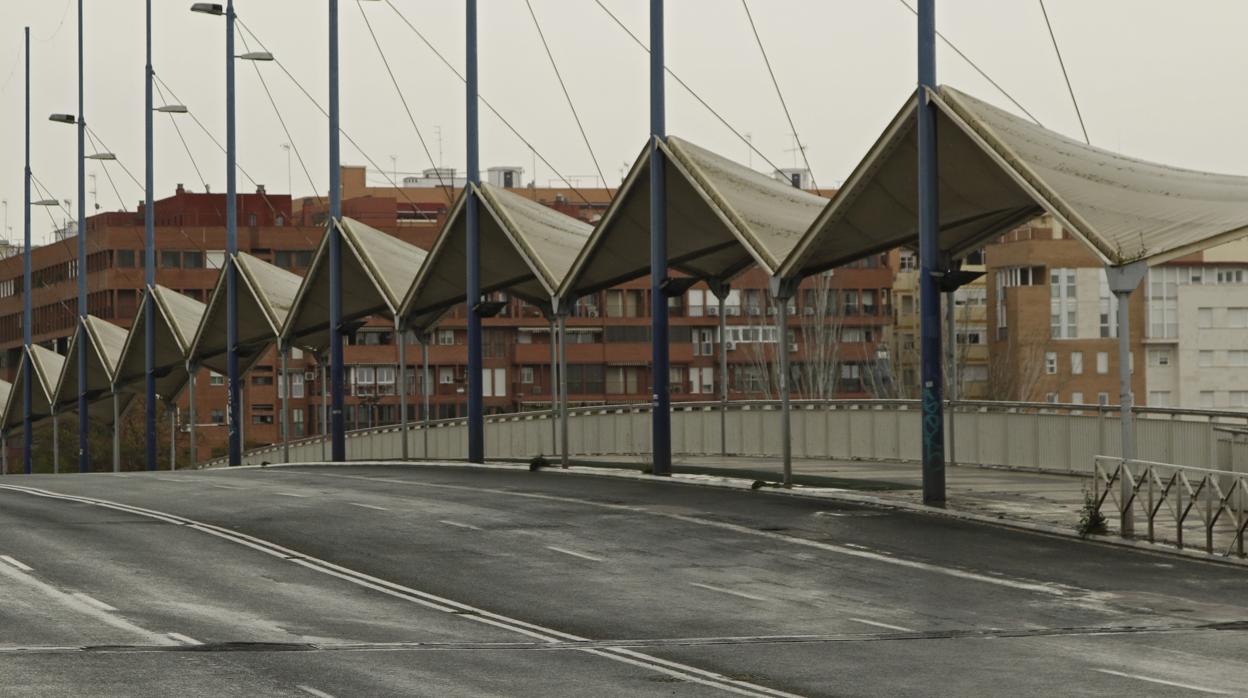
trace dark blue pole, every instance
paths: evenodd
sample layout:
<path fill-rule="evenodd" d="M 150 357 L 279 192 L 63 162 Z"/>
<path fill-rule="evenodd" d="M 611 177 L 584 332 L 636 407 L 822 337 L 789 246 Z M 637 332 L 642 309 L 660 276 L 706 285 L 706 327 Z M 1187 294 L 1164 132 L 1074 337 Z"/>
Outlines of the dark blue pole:
<path fill-rule="evenodd" d="M 86 125 L 84 111 L 83 0 L 78 1 L 78 192 L 77 236 L 78 240 L 78 309 L 79 315 L 78 370 L 79 470 L 84 473 L 90 471 L 89 434 L 89 419 L 87 399 L 87 364 L 88 354 L 86 330 L 87 304 L 86 224 L 85 143 Z"/>
<path fill-rule="evenodd" d="M 330 220 L 328 229 L 330 264 L 330 328 L 331 460 L 335 462 L 346 461 L 344 422 L 344 365 L 342 327 L 341 237 L 337 225 L 341 215 L 339 73 L 338 0 L 329 0 L 329 116 L 330 140 L 329 144 L 330 176 Z"/>
<path fill-rule="evenodd" d="M 468 383 L 468 461 L 480 464 L 484 459 L 483 369 L 481 338 L 481 320 L 475 308 L 480 301 L 480 245 L 478 213 L 474 187 L 480 184 L 479 155 L 477 29 L 477 0 L 466 0 L 467 34 L 466 82 L 467 86 L 467 197 L 466 292 L 468 357 L 467 361 Z"/>
<path fill-rule="evenodd" d="M 145 371 L 146 393 L 145 428 L 146 460 L 148 470 L 155 470 L 157 466 L 157 419 L 154 364 L 155 348 L 155 313 L 152 291 L 155 284 L 155 252 L 153 194 L 154 182 L 153 119 L 154 113 L 152 51 L 152 1 L 146 1 L 145 140 L 145 248 L 144 255 L 145 283 L 147 296 L 145 306 Z"/>
<path fill-rule="evenodd" d="M 945 501 L 944 431 L 942 396 L 940 297 L 937 275 L 939 260 L 939 233 L 936 107 L 927 99 L 927 90 L 936 88 L 935 0 L 920 0 L 918 7 L 918 165 L 920 268 L 920 328 L 921 344 L 923 496 L 925 504 L 942 505 Z"/>
<path fill-rule="evenodd" d="M 32 342 L 31 253 L 32 236 L 31 205 L 31 177 L 30 76 L 30 30 L 27 26 L 24 33 L 25 37 L 25 157 L 24 180 L 24 236 L 23 259 L 23 322 L 22 320 L 24 350 L 27 354 L 23 359 L 23 451 L 24 469 L 27 474 L 31 474 L 33 470 L 32 437 L 32 421 L 31 416 L 34 374 L 29 359 L 30 346 Z"/>
<path fill-rule="evenodd" d="M 665 159 L 659 144 L 665 136 L 664 0 L 651 0 L 650 14 L 651 50 L 650 80 L 651 98 L 650 225 L 652 340 L 652 379 L 653 391 L 652 435 L 653 475 L 671 475 L 671 439 L 669 373 L 669 343 L 667 299 L 662 288 L 667 273 L 665 175 Z"/>
<path fill-rule="evenodd" d="M 227 252 L 225 266 L 227 297 L 227 360 L 229 425 L 228 430 L 228 463 L 232 466 L 241 464 L 241 435 L 242 425 L 241 380 L 238 357 L 237 275 L 234 257 L 237 252 L 236 112 L 235 95 L 235 16 L 233 0 L 228 0 L 226 12 L 226 39 L 227 159 L 227 195 L 226 202 Z"/>

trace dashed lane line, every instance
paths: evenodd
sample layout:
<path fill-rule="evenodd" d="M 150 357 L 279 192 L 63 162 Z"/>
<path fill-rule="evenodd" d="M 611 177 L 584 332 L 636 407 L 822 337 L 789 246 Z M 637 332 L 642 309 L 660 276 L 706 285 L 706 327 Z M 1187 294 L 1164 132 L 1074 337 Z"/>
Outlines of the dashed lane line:
<path fill-rule="evenodd" d="M 348 503 L 352 506 L 373 510 L 380 511 L 390 511 L 388 508 L 364 503 L 350 502 Z"/>
<path fill-rule="evenodd" d="M 202 646 L 204 643 L 194 639 L 186 635 L 174 632 L 170 632 L 166 634 L 171 638 L 185 645 L 192 646 Z"/>
<path fill-rule="evenodd" d="M 0 555 L 0 560 L 24 572 L 30 572 L 34 570 L 29 566 L 8 555 Z"/>
<path fill-rule="evenodd" d="M 1178 688 L 1200 693 L 1218 695 L 1230 695 L 1230 692 L 1212 688 L 1181 683 L 1158 678 L 1134 674 L 1107 669 L 1094 669 L 1094 671 L 1104 674 Z"/>
<path fill-rule="evenodd" d="M 554 546 L 544 546 L 549 550 L 570 556 L 596 562 L 602 562 L 606 560 L 606 558 L 601 557 Z"/>
<path fill-rule="evenodd" d="M 913 629 L 896 625 L 858 618 L 849 618 L 851 621 L 871 626 L 903 632 L 917 632 Z"/>
<path fill-rule="evenodd" d="M 739 591 L 692 581 L 689 586 L 697 587 L 702 589 L 762 602 L 770 601 L 770 599 L 763 597 Z"/>
<path fill-rule="evenodd" d="M 483 530 L 479 527 L 474 525 L 448 520 L 439 520 L 439 523 L 450 526 L 470 530 L 479 531 Z"/>

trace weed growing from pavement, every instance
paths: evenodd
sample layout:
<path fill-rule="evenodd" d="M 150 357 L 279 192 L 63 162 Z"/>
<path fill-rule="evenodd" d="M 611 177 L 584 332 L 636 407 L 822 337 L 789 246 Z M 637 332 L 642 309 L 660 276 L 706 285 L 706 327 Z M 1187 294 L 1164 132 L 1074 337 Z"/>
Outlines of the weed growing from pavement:
<path fill-rule="evenodd" d="M 1106 517 L 1100 511 L 1100 503 L 1091 491 L 1085 489 L 1083 505 L 1080 512 L 1080 517 L 1076 529 L 1081 537 L 1096 534 L 1105 534 L 1108 530 Z"/>

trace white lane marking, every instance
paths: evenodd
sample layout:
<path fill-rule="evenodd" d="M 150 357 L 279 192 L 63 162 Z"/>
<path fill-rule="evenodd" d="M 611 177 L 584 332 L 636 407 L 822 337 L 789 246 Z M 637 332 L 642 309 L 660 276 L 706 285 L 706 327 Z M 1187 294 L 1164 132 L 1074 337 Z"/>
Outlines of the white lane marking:
<path fill-rule="evenodd" d="M 84 593 L 80 592 L 73 592 L 72 595 L 83 602 L 95 607 L 102 611 L 111 612 L 117 611 L 116 608 Z"/>
<path fill-rule="evenodd" d="M 460 528 L 471 530 L 479 531 L 483 530 L 481 528 L 473 525 L 447 520 L 439 520 L 439 523 L 450 526 Z"/>
<path fill-rule="evenodd" d="M 554 546 L 546 546 L 547 549 L 556 552 L 590 561 L 599 562 L 605 561 L 605 558 L 562 548 Z"/>
<path fill-rule="evenodd" d="M 174 632 L 170 632 L 166 634 L 171 638 L 185 645 L 197 646 L 205 644 L 186 635 Z"/>
<path fill-rule="evenodd" d="M 297 688 L 317 698 L 335 698 L 333 695 L 309 686 L 303 685 L 297 685 Z"/>
<path fill-rule="evenodd" d="M 510 496 L 649 515 L 815 549 L 861 559 L 974 581 L 1052 596 L 1065 597 L 1086 591 L 1062 585 L 999 577 L 870 551 L 854 544 L 835 544 L 789 536 L 776 532 L 759 530 L 751 527 L 669 512 L 651 510 L 641 506 L 589 501 L 577 498 L 497 489 L 364 476 L 304 471 L 296 471 L 283 474 L 358 480 L 426 488 L 443 489 Z M 270 472 L 283 472 L 279 468 Z"/>
<path fill-rule="evenodd" d="M 298 498 L 308 498 L 310 495 L 299 494 L 295 493 L 285 492 L 276 492 L 272 494 L 279 496 Z"/>
<path fill-rule="evenodd" d="M 363 508 L 380 511 L 389 511 L 388 508 L 379 506 L 362 503 L 350 502 L 347 504 L 358 507 Z"/>
<path fill-rule="evenodd" d="M 1094 669 L 1094 671 L 1104 674 L 1133 679 L 1146 682 L 1174 687 L 1202 693 L 1220 695 L 1229 695 L 1229 692 L 1217 689 L 1175 682 L 1157 678 L 1133 674 L 1107 669 Z"/>
<path fill-rule="evenodd" d="M 6 563 L 24 572 L 30 572 L 34 569 L 23 563 L 8 555 L 0 555 L 0 560 L 2 560 Z"/>
<path fill-rule="evenodd" d="M 221 489 L 236 490 L 240 490 L 245 488 L 229 485 L 213 484 L 209 484 L 210 487 Z"/>
<path fill-rule="evenodd" d="M 87 504 L 182 525 L 305 567 L 416 604 L 459 614 L 462 618 L 549 642 L 564 640 L 588 642 L 586 638 L 534 624 L 391 582 L 300 553 L 272 542 L 218 526 L 171 514 L 110 501 L 74 495 L 68 495 L 26 486 L 0 485 L 0 490 L 8 490 L 45 498 Z M 579 649 L 577 650 L 602 658 L 627 664 L 738 695 L 778 698 L 800 698 L 798 695 L 732 678 L 718 673 L 625 648 Z M 0 565 L 0 573 L 14 575 L 22 573 L 6 570 Z M 159 642 L 168 643 L 167 636 L 155 635 Z M 100 614 L 105 618 L 114 618 L 107 614 Z"/>
<path fill-rule="evenodd" d="M 690 585 L 696 587 L 707 590 L 762 602 L 769 601 L 770 599 L 734 590 L 691 581 Z"/>
<path fill-rule="evenodd" d="M 859 623 L 872 626 L 904 632 L 917 632 L 913 629 L 866 619 L 856 618 L 849 618 L 849 620 Z"/>
<path fill-rule="evenodd" d="M 159 481 L 167 482 L 184 483 L 188 483 L 192 481 L 183 478 L 161 477 L 157 476 L 152 478 Z"/>

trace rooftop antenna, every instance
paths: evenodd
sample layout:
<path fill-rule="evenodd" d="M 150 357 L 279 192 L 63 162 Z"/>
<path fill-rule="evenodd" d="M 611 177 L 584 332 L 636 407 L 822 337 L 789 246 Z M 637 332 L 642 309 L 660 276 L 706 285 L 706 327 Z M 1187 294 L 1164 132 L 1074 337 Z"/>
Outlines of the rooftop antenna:
<path fill-rule="evenodd" d="M 435 125 L 434 128 L 438 143 L 438 160 L 435 166 L 440 170 L 442 168 L 443 158 L 443 148 L 442 129 L 441 125 Z"/>
<path fill-rule="evenodd" d="M 753 137 L 752 133 L 748 132 L 743 134 L 747 142 L 747 161 L 748 165 L 752 170 L 753 166 Z"/>
<path fill-rule="evenodd" d="M 793 147 L 785 150 L 787 152 L 791 152 L 793 155 L 793 166 L 796 170 L 798 166 L 797 154 L 804 151 L 807 147 L 805 144 L 801 144 L 798 140 L 797 134 L 791 132 L 790 135 L 793 143 Z M 749 134 L 746 134 L 747 140 L 751 138 Z"/>
<path fill-rule="evenodd" d="M 390 158 L 392 162 L 393 179 L 394 185 L 397 189 L 399 187 L 399 183 L 397 165 L 398 156 L 391 153 Z"/>
<path fill-rule="evenodd" d="M 97 176 L 94 172 L 88 176 L 90 181 L 90 187 L 89 192 L 93 206 L 93 210 L 99 211 L 100 207 L 98 203 Z"/>

